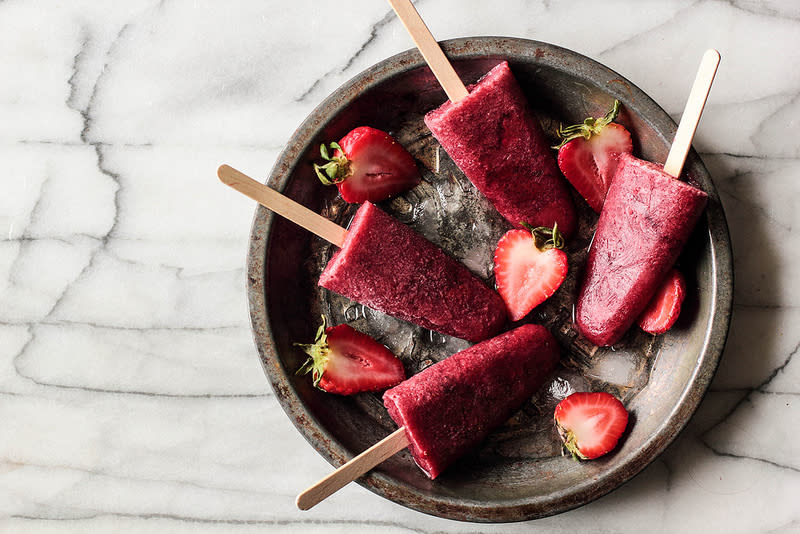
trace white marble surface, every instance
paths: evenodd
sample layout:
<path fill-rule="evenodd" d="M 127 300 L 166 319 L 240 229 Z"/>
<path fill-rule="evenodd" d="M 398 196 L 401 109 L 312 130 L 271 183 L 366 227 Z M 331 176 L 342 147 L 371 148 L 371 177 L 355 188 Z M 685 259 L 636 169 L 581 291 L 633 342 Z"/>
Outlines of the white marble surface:
<path fill-rule="evenodd" d="M 292 502 L 297 491 L 329 471 L 329 465 L 301 438 L 277 403 L 262 373 L 250 335 L 242 273 L 253 203 L 219 185 L 213 171 L 223 159 L 255 176 L 264 177 L 295 127 L 325 96 L 364 68 L 413 45 L 386 3 L 378 0 L 197 2 L 170 0 L 44 2 L 0 0 L 0 272 L 0 532 L 389 532 L 394 533 L 557 532 L 800 532 L 800 328 L 800 231 L 800 153 L 796 132 L 800 122 L 800 5 L 795 0 L 506 2 L 419 0 L 419 9 L 438 39 L 475 35 L 504 35 L 537 39 L 570 48 L 612 67 L 639 86 L 676 117 L 680 112 L 702 50 L 712 45 L 722 52 L 723 62 L 695 143 L 721 192 L 735 246 L 736 288 L 731 334 L 719 371 L 695 418 L 666 453 L 624 487 L 582 508 L 548 519 L 508 525 L 473 525 L 435 518 L 400 507 L 353 484 L 310 512 L 299 512 Z"/>

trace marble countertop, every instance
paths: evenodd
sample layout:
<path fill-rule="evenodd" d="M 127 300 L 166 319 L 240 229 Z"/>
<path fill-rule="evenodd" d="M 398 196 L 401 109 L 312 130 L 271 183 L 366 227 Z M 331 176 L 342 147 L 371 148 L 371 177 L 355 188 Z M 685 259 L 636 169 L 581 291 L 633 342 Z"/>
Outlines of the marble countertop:
<path fill-rule="evenodd" d="M 0 159 L 4 167 L 0 204 L 0 532 L 363 532 L 416 533 L 531 532 L 800 532 L 800 360 L 794 357 L 800 347 L 800 236 L 792 231 L 800 222 L 800 150 L 795 132 L 800 122 L 800 8 L 794 0 L 526 1 L 419 0 L 418 8 L 438 40 L 479 34 L 534 38 L 574 50 L 621 72 L 677 119 L 703 50 L 715 46 L 724 57 L 695 143 L 720 192 L 732 234 L 736 277 L 734 311 L 728 344 L 713 384 L 692 421 L 666 452 L 626 485 L 587 506 L 547 519 L 504 525 L 475 525 L 436 518 L 401 507 L 353 483 L 312 511 L 295 509 L 294 495 L 331 468 L 300 436 L 278 404 L 264 376 L 251 339 L 244 284 L 244 267 L 253 203 L 222 187 L 213 174 L 224 160 L 263 179 L 292 132 L 323 98 L 364 68 L 414 45 L 385 1 L 320 2 L 132 0 L 118 3 L 0 0 Z"/>

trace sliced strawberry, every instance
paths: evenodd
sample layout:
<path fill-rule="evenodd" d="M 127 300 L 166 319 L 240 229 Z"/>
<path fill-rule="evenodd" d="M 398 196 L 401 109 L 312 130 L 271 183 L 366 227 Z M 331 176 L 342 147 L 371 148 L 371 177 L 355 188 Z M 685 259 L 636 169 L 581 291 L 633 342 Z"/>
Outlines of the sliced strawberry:
<path fill-rule="evenodd" d="M 639 326 L 646 332 L 653 334 L 662 334 L 673 326 L 679 315 L 686 291 L 686 285 L 684 277 L 679 270 L 672 268 L 638 320 Z"/>
<path fill-rule="evenodd" d="M 559 129 L 558 134 L 562 141 L 560 145 L 553 147 L 558 149 L 558 164 L 565 177 L 585 199 L 595 212 L 600 212 L 610 185 L 615 173 L 620 153 L 632 153 L 632 143 L 630 134 L 621 124 L 613 123 L 619 112 L 619 101 L 615 101 L 613 108 L 602 118 L 586 118 L 582 124 L 574 125 Z"/>
<path fill-rule="evenodd" d="M 512 321 L 520 320 L 534 308 L 548 298 L 559 288 L 566 276 L 568 268 L 567 257 L 563 250 L 563 239 L 558 231 L 557 226 L 552 229 L 541 227 L 534 229 L 527 224 L 523 224 L 528 230 L 517 229 L 508 231 L 499 241 L 494 256 L 494 272 L 498 292 L 504 301 Z"/>
<path fill-rule="evenodd" d="M 318 178 L 326 185 L 336 184 L 343 199 L 349 203 L 378 202 L 416 186 L 420 181 L 420 175 L 413 157 L 390 135 L 378 129 L 362 126 L 351 131 L 337 143 L 330 143 L 329 148 L 334 151 L 332 158 L 324 143 L 320 148 L 321 157 L 328 162 L 322 165 L 313 164 Z"/>
<path fill-rule="evenodd" d="M 628 413 L 621 402 L 613 396 L 604 392 L 580 392 L 572 394 L 560 402 L 555 408 L 554 417 L 557 428 L 564 444 L 564 449 L 577 459 L 593 459 L 603 455 L 614 449 L 628 422 Z"/>
<path fill-rule="evenodd" d="M 325 328 L 325 318 L 317 332 L 315 343 L 310 345 L 298 344 L 310 357 L 296 373 L 305 374 L 311 372 L 315 386 L 327 392 L 348 395 L 360 392 L 382 390 L 398 384 L 405 379 L 405 372 L 401 361 L 383 345 L 346 324 Z"/>

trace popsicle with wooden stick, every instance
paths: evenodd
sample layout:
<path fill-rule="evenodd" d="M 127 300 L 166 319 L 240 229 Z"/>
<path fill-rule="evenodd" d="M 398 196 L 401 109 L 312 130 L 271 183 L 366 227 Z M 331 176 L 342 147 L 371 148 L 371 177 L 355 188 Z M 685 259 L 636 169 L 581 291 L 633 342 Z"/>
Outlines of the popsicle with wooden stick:
<path fill-rule="evenodd" d="M 457 459 L 480 443 L 494 429 L 506 421 L 545 381 L 559 360 L 559 348 L 553 336 L 542 326 L 528 324 L 482 342 L 440 361 L 386 392 L 382 398 L 390 415 L 400 428 L 299 495 L 295 504 L 301 509 L 306 510 L 399 451 L 408 446 L 416 463 L 431 478 L 435 478 Z"/>
<path fill-rule="evenodd" d="M 500 296 L 458 262 L 443 252 L 440 248 L 367 201 L 360 206 L 347 230 L 227 165 L 222 165 L 217 172 L 221 181 L 279 214 L 340 247 L 327 264 L 319 279 L 319 285 L 372 308 L 438 332 L 475 342 L 484 340 L 497 333 L 506 322 L 505 306 Z"/>
<path fill-rule="evenodd" d="M 715 49 L 705 53 L 664 168 L 628 154 L 622 155 L 599 218 L 596 233 L 588 256 L 584 278 L 576 306 L 575 318 L 578 329 L 588 340 L 597 345 L 612 345 L 619 340 L 643 311 L 680 253 L 707 203 L 707 193 L 677 179 L 680 175 L 721 58 Z"/>
<path fill-rule="evenodd" d="M 466 88 L 409 0 L 389 0 L 450 100 L 425 116 L 425 122 L 441 145 L 466 176 L 510 224 L 519 228 L 524 221 L 534 226 L 553 227 L 555 223 L 565 236 L 573 235 L 577 222 L 567 183 L 561 175 L 549 143 L 543 132 L 507 63 L 502 61 L 473 86 Z"/>

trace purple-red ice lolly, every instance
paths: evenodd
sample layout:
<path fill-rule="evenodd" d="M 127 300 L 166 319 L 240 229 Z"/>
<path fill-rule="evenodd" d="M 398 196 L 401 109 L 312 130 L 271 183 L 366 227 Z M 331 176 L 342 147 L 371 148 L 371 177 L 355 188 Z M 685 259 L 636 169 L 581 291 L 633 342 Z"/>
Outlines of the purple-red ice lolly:
<path fill-rule="evenodd" d="M 405 429 L 410 451 L 416 463 L 432 479 L 437 477 L 446 467 L 479 444 L 493 429 L 501 425 L 533 395 L 554 369 L 559 359 L 558 344 L 548 330 L 541 326 L 527 324 L 482 342 L 449 357 L 415 375 L 383 394 L 384 404 L 393 420 Z"/>
<path fill-rule="evenodd" d="M 448 101 L 425 116 L 425 123 L 448 154 L 480 192 L 488 198 L 501 215 L 517 228 L 522 221 L 537 226 L 552 227 L 556 222 L 564 235 L 572 235 L 576 227 L 576 217 L 566 182 L 559 172 L 553 152 L 539 124 L 535 119 L 523 94 L 506 61 L 502 61 L 470 89 L 466 97 L 456 102 Z"/>
<path fill-rule="evenodd" d="M 706 193 L 667 174 L 660 166 L 623 153 L 605 201 L 588 257 L 584 279 L 576 307 L 576 323 L 579 330 L 590 342 L 602 346 L 612 345 L 618 341 L 643 311 L 666 274 L 678 257 L 707 202 Z"/>
<path fill-rule="evenodd" d="M 500 296 L 458 262 L 444 253 L 440 248 L 367 201 L 358 210 L 348 230 L 343 246 L 329 261 L 319 279 L 319 285 L 372 308 L 438 332 L 475 342 L 484 340 L 496 334 L 506 322 L 505 306 Z"/>

